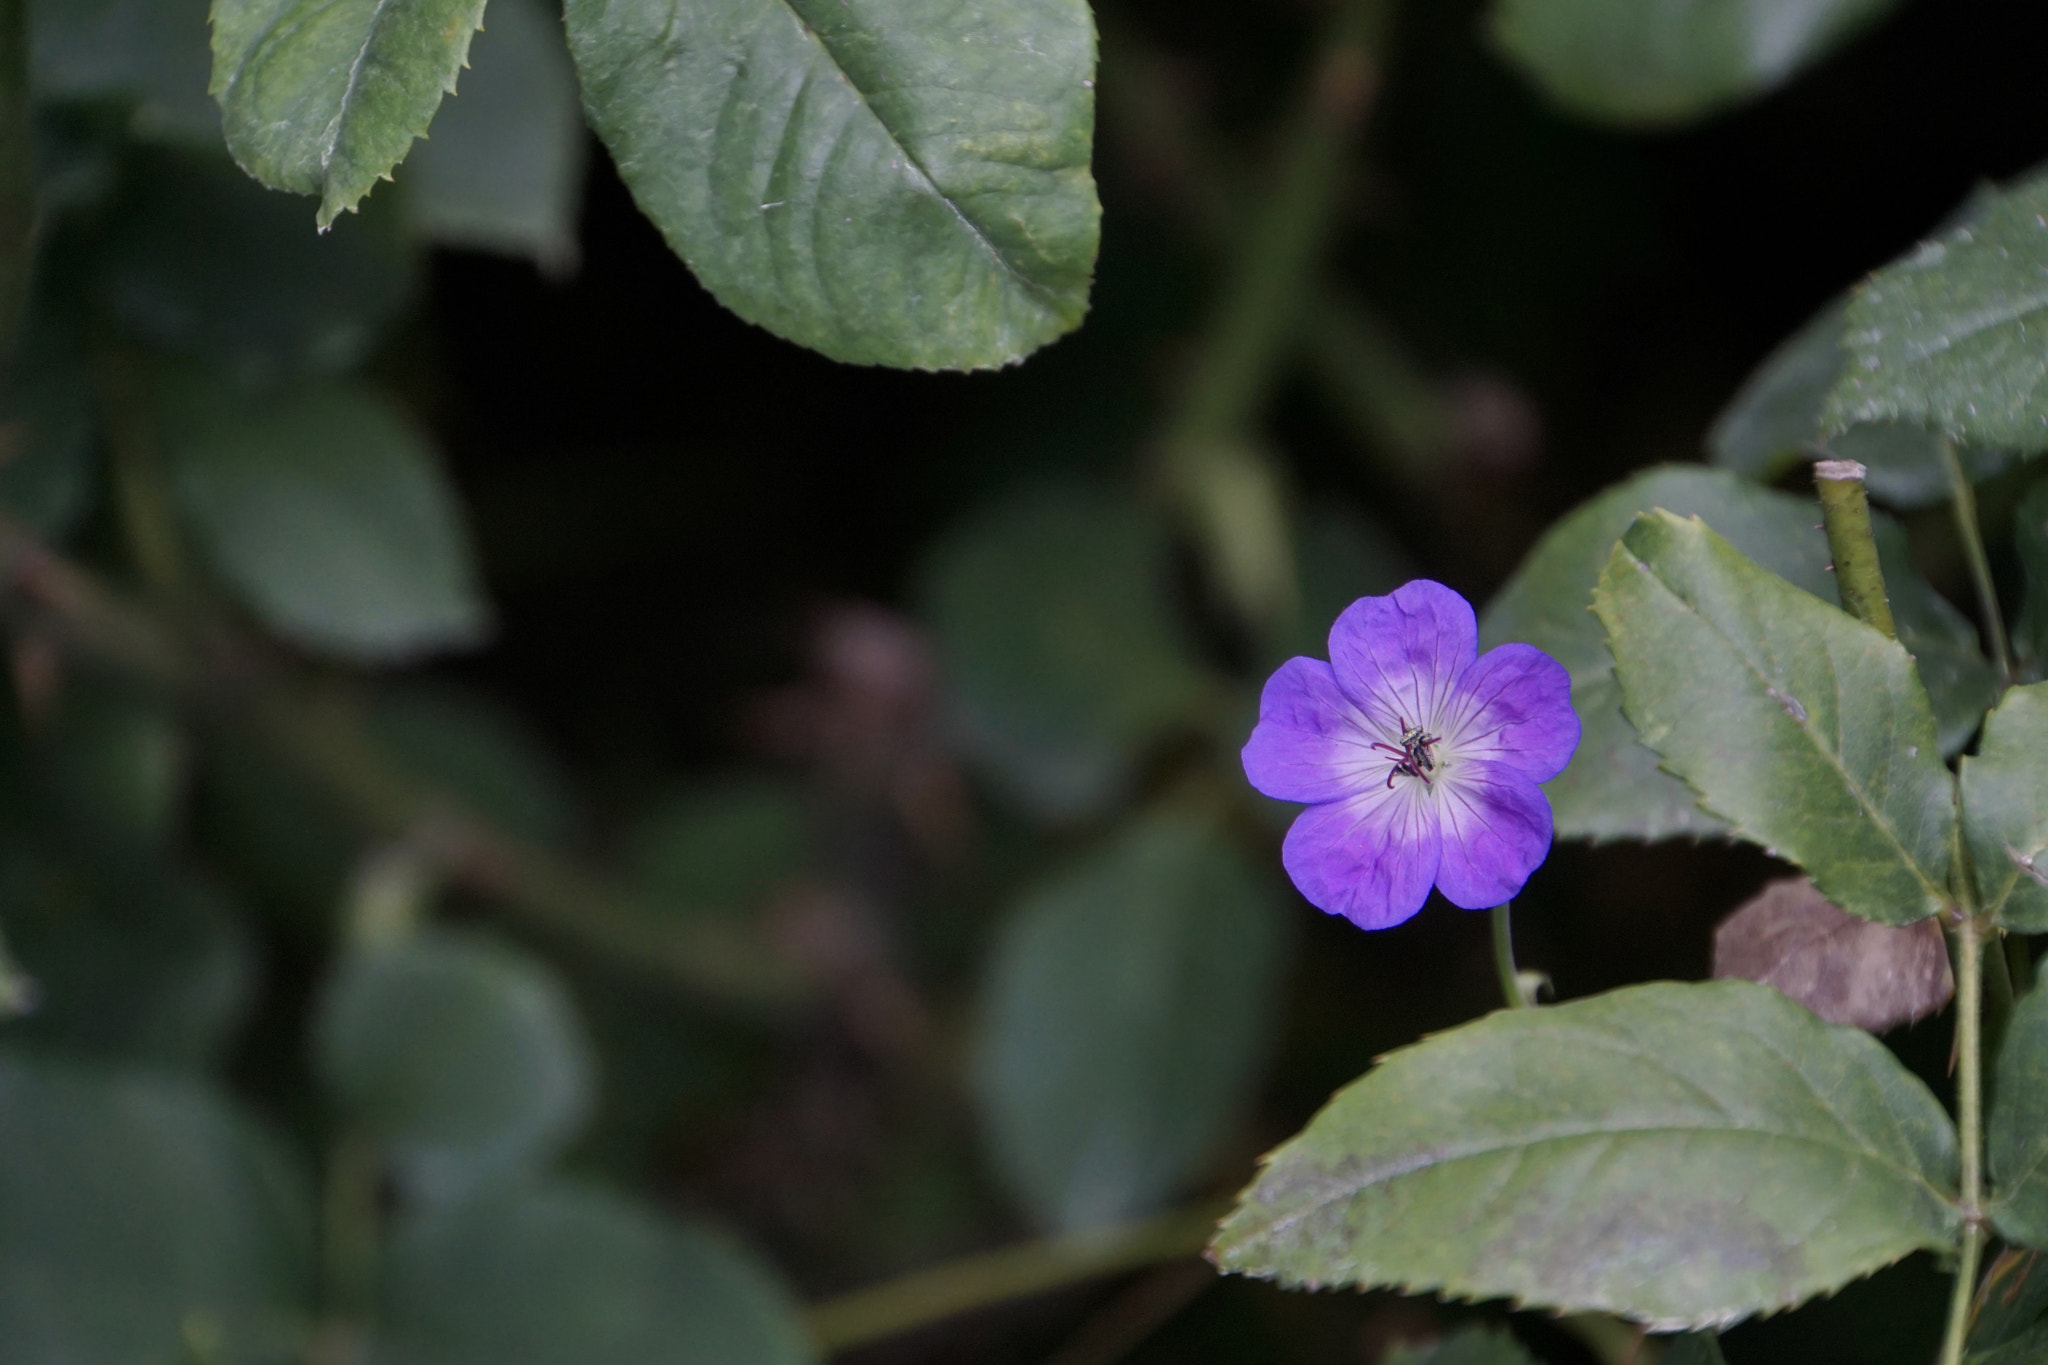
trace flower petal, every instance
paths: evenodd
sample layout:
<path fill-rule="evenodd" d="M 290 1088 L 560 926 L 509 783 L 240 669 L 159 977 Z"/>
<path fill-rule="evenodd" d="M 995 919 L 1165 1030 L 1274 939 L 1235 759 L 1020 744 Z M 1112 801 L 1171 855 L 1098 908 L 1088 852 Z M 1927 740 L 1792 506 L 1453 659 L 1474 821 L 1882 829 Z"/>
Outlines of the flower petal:
<path fill-rule="evenodd" d="M 1459 677 L 1475 659 L 1477 634 L 1475 614 L 1465 599 L 1447 587 L 1429 580 L 1414 580 L 1387 596 L 1359 598 L 1337 618 L 1330 633 L 1331 662 L 1339 685 L 1383 732 L 1398 737 L 1401 722 L 1427 726 L 1437 718 Z"/>
<path fill-rule="evenodd" d="M 1508 764 L 1538 783 L 1558 775 L 1570 761 L 1580 739 L 1581 724 L 1570 702 L 1570 675 L 1555 659 L 1532 645 L 1513 643 L 1496 647 L 1463 672 L 1441 724 L 1447 752 L 1455 752 L 1460 759 L 1476 758 Z"/>
<path fill-rule="evenodd" d="M 1439 838 L 1434 805 L 1419 784 L 1404 778 L 1390 790 L 1381 784 L 1343 802 L 1312 806 L 1297 818 L 1283 843 L 1282 862 L 1297 887 L 1312 904 L 1329 913 L 1342 915 L 1363 929 L 1382 929 L 1408 920 L 1423 906 L 1438 870 Z"/>
<path fill-rule="evenodd" d="M 1330 665 L 1318 660 L 1297 657 L 1286 662 L 1268 681 L 1261 697 L 1259 721 L 1241 755 L 1251 786 L 1278 800 L 1318 803 L 1343 799 L 1375 783 L 1383 785 L 1395 759 L 1370 748 L 1374 738 L 1359 711 L 1338 686 Z"/>
<path fill-rule="evenodd" d="M 1488 909 L 1514 897 L 1546 856 L 1552 841 L 1552 815 L 1546 799 L 1531 777 L 1503 763 L 1465 762 L 1437 783 L 1435 794 L 1441 827 L 1441 849 L 1435 884 L 1452 903 L 1466 909 Z"/>

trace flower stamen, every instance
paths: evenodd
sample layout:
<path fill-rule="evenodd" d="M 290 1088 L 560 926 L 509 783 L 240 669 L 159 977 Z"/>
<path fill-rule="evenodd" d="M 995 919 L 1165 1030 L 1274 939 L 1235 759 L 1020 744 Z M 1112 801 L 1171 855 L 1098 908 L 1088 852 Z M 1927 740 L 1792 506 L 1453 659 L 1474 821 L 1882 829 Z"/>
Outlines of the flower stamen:
<path fill-rule="evenodd" d="M 1428 734 L 1419 726 L 1410 726 L 1405 717 L 1401 717 L 1400 748 L 1376 741 L 1369 746 L 1395 758 L 1386 780 L 1387 789 L 1392 790 L 1395 777 L 1405 775 L 1419 778 L 1428 786 L 1431 781 L 1430 774 L 1436 766 L 1432 749 L 1443 737 Z"/>

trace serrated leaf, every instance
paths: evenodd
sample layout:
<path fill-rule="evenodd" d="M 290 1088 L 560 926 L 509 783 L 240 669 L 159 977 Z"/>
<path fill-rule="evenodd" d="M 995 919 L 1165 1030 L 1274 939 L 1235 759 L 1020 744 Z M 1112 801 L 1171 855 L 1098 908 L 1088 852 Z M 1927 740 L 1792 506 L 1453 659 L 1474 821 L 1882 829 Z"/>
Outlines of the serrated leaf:
<path fill-rule="evenodd" d="M 1641 515 L 1613 552 L 1594 595 L 1594 608 L 1607 632 L 1628 716 L 1642 739 L 1740 835 L 1803 867 L 1826 897 L 1845 910 L 1882 923 L 1906 924 L 1944 909 L 1955 812 L 1952 779 L 1942 764 L 1930 705 L 1903 646 L 1748 560 L 1702 522 L 1659 511 Z"/>
<path fill-rule="evenodd" d="M 928 369 L 971 369 L 1007 365 L 1074 328 L 1085 312 L 1100 223 L 1091 171 L 1095 32 L 1084 0 L 1009 0 L 965 7 L 946 0 L 707 0 L 682 7 L 663 0 L 570 0 L 565 12 L 588 115 L 638 202 L 711 293 L 741 317 L 838 360 Z"/>
<path fill-rule="evenodd" d="M 1801 449 L 1821 440 L 1826 400 L 1842 374 L 1848 356 L 1843 344 L 1848 296 L 1835 299 L 1765 358 L 1721 412 L 1706 437 L 1713 462 L 1763 482 L 1774 480 L 1811 452 Z M 1948 478 L 1937 435 L 1915 423 L 1876 422 L 1852 427 L 1828 443 L 1828 454 L 1864 464 L 1871 493 L 1894 507 L 1911 510 L 1949 500 Z M 2013 458 L 2009 452 L 1966 445 L 1957 452 L 1967 475 L 1975 482 L 1998 474 Z"/>
<path fill-rule="evenodd" d="M 1889 12 L 1896 0 L 1496 0 L 1489 23 L 1496 46 L 1560 106 L 1585 118 L 1631 126 L 1666 126 L 1686 123 L 1767 92 Z"/>
<path fill-rule="evenodd" d="M 972 1062 L 974 1091 L 1000 1172 L 1040 1222 L 1064 1230 L 1107 1224 L 1147 1211 L 1171 1195 L 1215 1149 L 1245 1102 L 1270 1038 L 1286 939 L 1273 895 L 1238 854 L 1199 823 L 1164 815 L 1135 825 L 1083 864 L 1019 904 L 999 935 L 981 999 L 983 1015 Z"/>
<path fill-rule="evenodd" d="M 1931 919 L 1904 926 L 1881 925 L 1848 914 L 1826 900 L 1806 877 L 1777 879 L 1721 922 L 1714 931 L 1712 976 L 1739 978 L 1770 986 L 1827 1021 L 1878 1033 L 1936 1012 L 1948 1003 L 1955 989 L 1946 946 L 1939 924 Z"/>
<path fill-rule="evenodd" d="M 1961 1224 L 1952 1201 L 1957 1159 L 1953 1125 L 1929 1091 L 1868 1034 L 1824 1024 L 1766 987 L 1731 981 L 1699 984 L 1654 983 L 1553 1007 L 1504 1011 L 1393 1053 L 1334 1098 L 1300 1134 L 1276 1150 L 1210 1247 L 1222 1268 L 1305 1286 L 1384 1286 L 1574 1310 L 1608 1311 L 1664 1329 L 1720 1326 L 1825 1293 L 1920 1249 L 1950 1248 Z"/>
<path fill-rule="evenodd" d="M 39 101 L 120 99 L 131 104 L 128 131 L 137 136 L 220 146 L 220 112 L 207 93 L 210 65 L 207 0 L 29 0 L 31 90 Z"/>
<path fill-rule="evenodd" d="M 1639 513 L 1658 508 L 1701 517 L 1744 553 L 1812 593 L 1832 595 L 1827 549 L 1811 502 L 1756 487 L 1728 473 L 1689 466 L 1667 466 L 1646 471 L 1577 507 L 1550 529 L 1486 609 L 1480 628 L 1481 650 L 1512 640 L 1534 644 L 1556 658 L 1571 673 L 1573 704 L 1581 719 L 1582 737 L 1574 762 L 1546 788 L 1559 837 L 1654 839 L 1725 832 L 1722 822 L 1702 810 L 1684 783 L 1659 769 L 1656 755 L 1637 741 L 1634 729 L 1622 714 L 1608 643 L 1588 603 L 1611 550 Z"/>
<path fill-rule="evenodd" d="M 157 387 L 160 431 L 177 506 L 214 571 L 278 635 L 314 651 L 355 661 L 398 662 L 480 641 L 488 623 L 461 510 L 428 437 L 412 421 L 373 390 L 341 383 L 307 384 L 246 398 L 195 377 L 169 377 Z"/>
<path fill-rule="evenodd" d="M 434 1211 L 400 1230 L 386 1264 L 379 1335 L 370 1352 L 373 1365 L 806 1365 L 816 1359 L 791 1296 L 766 1267 L 723 1237 L 695 1226 L 677 1225 L 614 1196 L 561 1183 L 496 1191 L 455 1207 Z"/>
<path fill-rule="evenodd" d="M 535 0 L 494 0 L 469 54 L 474 69 L 463 78 L 461 89 L 435 116 L 430 135 L 411 152 L 405 171 L 405 207 L 412 222 L 426 236 L 439 243 L 530 257 L 550 271 L 573 265 L 587 141 L 573 67 L 564 40 L 558 7 Z"/>
<path fill-rule="evenodd" d="M 964 748 L 1005 794 L 1044 818 L 1074 818 L 1104 812 L 1125 798 L 1139 751 L 1159 731 L 1197 716 L 1211 685 L 1194 659 L 1171 592 L 1169 548 L 1162 526 L 1133 503 L 1104 491 L 1062 485 L 1013 496 L 952 530 L 933 551 L 923 573 L 925 614 L 935 633 Z"/>
<path fill-rule="evenodd" d="M 475 938 L 435 934 L 384 947 L 358 949 L 345 959 L 320 1000 L 314 1030 L 317 1070 L 349 1123 L 387 1146 L 412 1191 L 427 1199 L 444 1200 L 462 1195 L 487 1178 L 537 1166 L 572 1140 L 592 1104 L 591 1048 L 563 985 L 544 964 L 512 949 Z"/>
<path fill-rule="evenodd" d="M 2048 355 L 2037 339 L 2048 305 L 2048 176 L 2037 171 L 1987 198 L 1980 215 L 1929 240 L 1864 281 L 1851 298 L 1845 339 L 1850 359 L 1828 401 L 1824 417 L 1830 431 L 1874 421 L 1917 421 L 1960 442 L 2032 454 L 2048 448 Z"/>
<path fill-rule="evenodd" d="M 2000 1235 L 2033 1249 L 2048 1246 L 2048 991 L 2036 987 L 2014 1006 L 1996 1064 L 1996 1084 L 1985 1130 L 1987 1162 L 1992 1191 L 1986 1211 Z"/>
<path fill-rule="evenodd" d="M 1380 1365 L 1537 1365 L 1536 1361 L 1508 1331 L 1494 1328 L 1466 1327 L 1426 1346 L 1397 1345 L 1382 1358 Z"/>
<path fill-rule="evenodd" d="M 1973 863 L 1981 906 L 2002 927 L 2026 933 L 2048 931 L 2048 760 L 2048 683 L 2037 683 L 2011 689 L 1986 719 L 1978 754 L 1962 759 L 1959 778 L 1964 831 Z"/>
<path fill-rule="evenodd" d="M 482 21 L 485 0 L 213 0 L 213 93 L 221 105 L 226 143 L 243 169 L 271 188 L 320 197 L 316 221 L 324 231 L 342 211 L 353 211 L 380 178 L 387 178 L 429 123 L 466 62 L 471 38 Z"/>
<path fill-rule="evenodd" d="M 295 1358 L 311 1325 L 311 1241 L 306 1189 L 271 1139 L 210 1088 L 189 1080 L 81 1067 L 0 1055 L 0 1333 L 10 1365 L 92 1365 L 187 1359 L 195 1339 L 209 1344 L 208 1358 L 224 1365 L 280 1365 Z"/>

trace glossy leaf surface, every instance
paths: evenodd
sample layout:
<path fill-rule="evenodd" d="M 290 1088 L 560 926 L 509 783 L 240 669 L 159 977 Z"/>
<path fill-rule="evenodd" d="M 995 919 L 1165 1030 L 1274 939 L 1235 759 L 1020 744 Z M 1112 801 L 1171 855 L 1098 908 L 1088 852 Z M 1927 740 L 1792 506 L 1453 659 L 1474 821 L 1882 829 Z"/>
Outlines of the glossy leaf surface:
<path fill-rule="evenodd" d="M 384 1286 L 380 1339 L 370 1353 L 375 1365 L 803 1365 L 815 1359 L 790 1295 L 759 1262 L 714 1233 L 675 1224 L 612 1196 L 558 1183 L 491 1191 L 478 1199 L 428 1214 L 400 1232 L 391 1250 Z"/>
<path fill-rule="evenodd" d="M 1201 824 L 1157 816 L 1128 830 L 1073 872 L 1036 892 L 1017 908 L 999 936 L 983 995 L 983 1019 L 973 1061 L 974 1088 L 1000 1171 L 1040 1222 L 1066 1230 L 1104 1224 L 1147 1211 L 1168 1197 L 1210 1156 L 1244 1103 L 1271 1034 L 1285 936 L 1273 896 L 1241 858 Z"/>
<path fill-rule="evenodd" d="M 1770 90 L 1892 9 L 1894 0 L 1496 0 L 1491 19 L 1492 36 L 1502 52 L 1562 107 L 1581 116 L 1624 125 L 1668 125 L 1688 122 Z"/>
<path fill-rule="evenodd" d="M 1090 170 L 1095 36 L 1084 0 L 1004 0 L 969 6 L 937 0 L 571 0 L 565 10 L 588 115 L 638 202 L 709 291 L 741 317 L 838 360 L 929 369 L 975 369 L 1011 363 L 1076 326 L 1086 308 L 1100 217 Z"/>
<path fill-rule="evenodd" d="M 458 1196 L 486 1177 L 534 1166 L 571 1141 L 589 1110 L 593 1089 L 590 1046 L 565 990 L 552 971 L 525 954 L 477 939 L 435 935 L 385 947 L 360 949 L 344 960 L 320 1003 L 314 1036 L 319 1073 L 350 1122 L 386 1143 L 412 1188 L 431 1199 Z"/>
<path fill-rule="evenodd" d="M 1734 982 L 1648 984 L 1554 1007 L 1504 1011 L 1393 1053 L 1334 1098 L 1303 1132 L 1276 1150 L 1211 1246 L 1222 1267 L 1302 1286 L 1384 1286 L 1572 1310 L 1599 1309 L 1669 1329 L 1722 1325 L 1823 1294 L 1919 1249 L 1949 1246 L 1959 1224 L 1951 1199 L 1957 1159 L 1953 1129 L 1937 1100 L 1873 1038 L 1826 1024 L 1764 987 Z"/>
<path fill-rule="evenodd" d="M 160 385 L 161 434 L 178 505 L 213 570 L 278 635 L 315 651 L 358 661 L 391 662 L 480 641 L 487 622 L 464 520 L 426 433 L 379 395 L 351 384 L 306 385 L 247 399 L 194 378 Z"/>
<path fill-rule="evenodd" d="M 1961 760 L 1960 777 L 1964 832 L 1973 861 L 1981 906 L 2003 927 L 2027 933 L 2048 931 L 2048 683 L 2038 683 L 2010 690 L 1987 719 L 1978 752 Z"/>
<path fill-rule="evenodd" d="M 1639 517 L 1608 560 L 1593 601 L 1613 652 L 1627 715 L 1645 742 L 1741 835 L 1804 867 L 1825 896 L 1844 910 L 1884 923 L 1904 924 L 1943 909 L 1955 816 L 1952 778 L 1941 762 L 1931 708 L 1904 647 L 1747 559 L 1700 521 L 1655 511 Z"/>
<path fill-rule="evenodd" d="M 221 104 L 226 143 L 244 169 L 270 188 L 318 196 L 317 224 L 325 230 L 341 212 L 353 210 L 380 178 L 387 178 L 431 121 L 445 93 L 452 93 L 484 11 L 484 0 L 213 0 L 213 92 Z"/>
<path fill-rule="evenodd" d="M 1832 431 L 1871 421 L 1916 421 L 1959 441 L 2031 454 L 2048 448 L 2048 353 L 2038 340 L 2048 312 L 2048 177 L 2037 173 L 1987 197 L 1973 221 L 1948 229 L 1873 275 L 1853 293 L 1844 338 L 1850 358 L 1827 404 L 1825 419 Z"/>

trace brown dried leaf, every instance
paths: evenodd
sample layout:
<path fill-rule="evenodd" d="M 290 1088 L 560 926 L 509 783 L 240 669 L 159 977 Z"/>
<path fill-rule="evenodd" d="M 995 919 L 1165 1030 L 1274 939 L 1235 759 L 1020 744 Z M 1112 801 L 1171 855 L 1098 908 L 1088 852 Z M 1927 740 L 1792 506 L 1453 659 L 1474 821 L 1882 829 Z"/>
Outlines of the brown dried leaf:
<path fill-rule="evenodd" d="M 1849 914 L 1827 901 L 1807 878 L 1796 877 L 1777 880 L 1725 919 L 1714 932 L 1713 976 L 1738 977 L 1769 985 L 1830 1023 L 1854 1025 L 1876 1034 L 1941 1010 L 1954 994 L 1953 978 L 1941 930 L 1933 918 L 1898 927 L 1874 923 Z"/>

